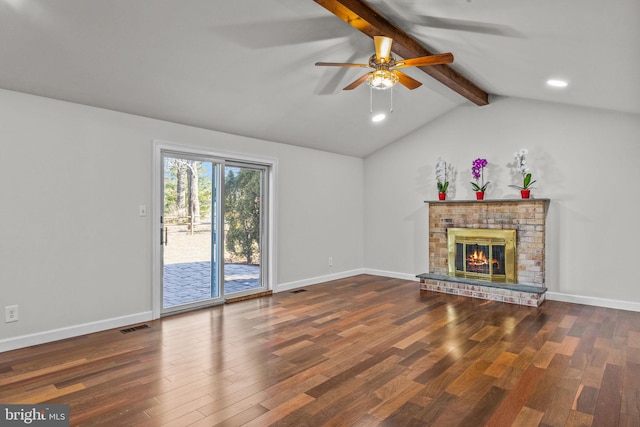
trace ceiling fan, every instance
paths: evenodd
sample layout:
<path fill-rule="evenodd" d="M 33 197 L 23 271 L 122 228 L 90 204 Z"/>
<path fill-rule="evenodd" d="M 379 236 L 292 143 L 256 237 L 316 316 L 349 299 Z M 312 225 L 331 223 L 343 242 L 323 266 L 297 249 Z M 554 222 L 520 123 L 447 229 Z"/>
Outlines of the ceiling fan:
<path fill-rule="evenodd" d="M 413 66 L 427 66 L 453 63 L 453 55 L 449 53 L 437 54 L 406 59 L 397 60 L 391 54 L 392 38 L 384 36 L 374 36 L 375 52 L 369 59 L 368 64 L 345 63 L 321 62 L 317 62 L 315 66 L 328 66 L 372 68 L 372 71 L 360 77 L 350 84 L 346 86 L 343 90 L 350 90 L 354 89 L 366 81 L 369 86 L 375 89 L 384 90 L 392 87 L 398 82 L 412 91 L 423 84 L 397 69 Z"/>

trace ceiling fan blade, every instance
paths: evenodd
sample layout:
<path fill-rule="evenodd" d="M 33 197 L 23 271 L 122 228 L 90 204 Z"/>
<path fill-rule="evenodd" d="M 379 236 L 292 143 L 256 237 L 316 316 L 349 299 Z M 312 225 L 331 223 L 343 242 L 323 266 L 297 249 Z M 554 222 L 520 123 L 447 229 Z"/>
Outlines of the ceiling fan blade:
<path fill-rule="evenodd" d="M 522 37 L 522 35 L 512 28 L 505 25 L 480 22 L 458 19 L 421 15 L 416 15 L 414 18 L 416 24 L 427 27 L 469 32 L 491 35 L 513 37 Z"/>
<path fill-rule="evenodd" d="M 332 66 L 353 67 L 358 67 L 369 68 L 368 64 L 347 63 L 322 62 L 316 62 L 315 65 L 318 66 Z"/>
<path fill-rule="evenodd" d="M 403 73 L 397 70 L 392 70 L 393 73 L 397 75 L 399 79 L 399 83 L 400 83 L 409 89 L 412 90 L 422 85 L 422 83 Z"/>
<path fill-rule="evenodd" d="M 268 22 L 254 21 L 243 24 L 235 23 L 231 25 L 213 27 L 211 31 L 231 42 L 253 49 L 260 49 L 300 44 L 348 37 L 351 33 L 350 28 L 345 26 L 343 22 L 337 21 L 334 16 L 299 19 L 285 19 L 269 20 Z"/>
<path fill-rule="evenodd" d="M 342 89 L 345 90 L 352 90 L 356 88 L 367 80 L 367 78 L 369 75 L 369 73 L 367 73 L 360 77 L 356 80 L 344 88 Z"/>
<path fill-rule="evenodd" d="M 454 61 L 454 56 L 450 53 L 445 53 L 441 54 L 436 54 L 427 56 L 412 58 L 396 61 L 395 68 L 402 68 L 412 66 L 428 66 L 433 65 L 448 64 Z"/>
<path fill-rule="evenodd" d="M 388 37 L 382 36 L 374 36 L 375 49 L 376 53 L 376 57 L 379 62 L 388 62 L 389 60 L 392 44 L 392 39 Z"/>

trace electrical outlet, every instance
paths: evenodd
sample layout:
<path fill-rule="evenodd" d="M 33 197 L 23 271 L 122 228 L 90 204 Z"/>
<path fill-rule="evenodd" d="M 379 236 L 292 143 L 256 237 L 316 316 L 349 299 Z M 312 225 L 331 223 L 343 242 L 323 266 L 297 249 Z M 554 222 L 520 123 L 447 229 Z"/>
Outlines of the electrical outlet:
<path fill-rule="evenodd" d="M 333 258 L 331 257 L 329 257 L 328 265 L 331 266 L 333 266 Z"/>
<path fill-rule="evenodd" d="M 11 306 L 5 306 L 5 321 L 6 323 L 15 322 L 19 320 L 18 313 L 18 305 L 15 305 Z"/>

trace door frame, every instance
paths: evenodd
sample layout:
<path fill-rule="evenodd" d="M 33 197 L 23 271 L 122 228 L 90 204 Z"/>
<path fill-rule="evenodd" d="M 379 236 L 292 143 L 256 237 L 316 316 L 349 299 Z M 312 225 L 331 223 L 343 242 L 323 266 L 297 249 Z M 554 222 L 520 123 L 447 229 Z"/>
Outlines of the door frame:
<path fill-rule="evenodd" d="M 151 218 L 151 236 L 152 254 L 151 291 L 152 319 L 158 319 L 163 315 L 162 292 L 162 276 L 161 271 L 162 263 L 160 246 L 161 242 L 160 234 L 161 230 L 160 223 L 161 217 L 164 213 L 161 206 L 162 200 L 162 152 L 167 151 L 189 155 L 204 156 L 223 161 L 222 167 L 224 171 L 224 162 L 236 162 L 266 166 L 267 181 L 266 196 L 267 200 L 264 206 L 266 217 L 263 233 L 266 237 L 263 247 L 267 255 L 265 265 L 261 265 L 261 272 L 264 289 L 273 290 L 277 275 L 276 228 L 277 220 L 276 216 L 277 196 L 277 159 L 234 152 L 227 152 L 169 142 L 160 140 L 153 140 L 152 189 L 152 205 L 150 210 Z"/>

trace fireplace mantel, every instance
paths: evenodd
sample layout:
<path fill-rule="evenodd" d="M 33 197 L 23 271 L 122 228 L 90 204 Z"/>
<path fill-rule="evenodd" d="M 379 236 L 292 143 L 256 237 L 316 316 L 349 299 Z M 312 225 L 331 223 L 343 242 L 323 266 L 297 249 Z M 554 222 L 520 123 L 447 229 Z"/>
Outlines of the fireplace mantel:
<path fill-rule="evenodd" d="M 463 295 L 468 295 L 465 287 L 465 292 L 451 291 L 459 285 L 452 281 L 450 286 L 445 279 L 448 275 L 448 257 L 447 228 L 466 228 L 516 230 L 516 258 L 517 268 L 516 285 L 534 286 L 545 291 L 545 241 L 546 217 L 550 199 L 487 199 L 485 200 L 441 200 L 427 201 L 429 208 L 429 273 L 421 277 L 421 289 L 436 290 Z M 507 297 L 505 291 L 484 296 L 489 299 L 495 299 L 529 305 L 539 305 L 544 299 L 544 292 L 533 299 Z M 476 286 L 479 284 L 467 284 L 463 286 Z M 479 292 L 483 295 L 487 292 Z"/>
<path fill-rule="evenodd" d="M 528 204 L 532 202 L 543 202 L 547 205 L 550 201 L 550 199 L 546 198 L 539 199 L 535 198 L 528 199 L 495 199 L 473 200 L 429 200 L 425 201 L 425 203 L 434 204 L 462 204 L 473 203 L 482 204 L 509 203 Z"/>

